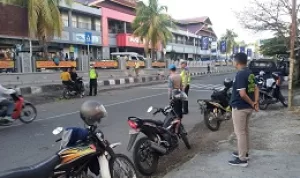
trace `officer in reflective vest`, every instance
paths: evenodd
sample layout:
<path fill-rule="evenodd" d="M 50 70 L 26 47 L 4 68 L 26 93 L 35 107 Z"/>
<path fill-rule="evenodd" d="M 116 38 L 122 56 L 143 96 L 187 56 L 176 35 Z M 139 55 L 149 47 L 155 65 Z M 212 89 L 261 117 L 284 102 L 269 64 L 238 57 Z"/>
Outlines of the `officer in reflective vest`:
<path fill-rule="evenodd" d="M 90 83 L 90 89 L 89 96 L 92 96 L 94 94 L 95 97 L 97 94 L 97 82 L 98 74 L 96 70 L 94 65 L 92 65 L 91 64 L 89 73 Z"/>
<path fill-rule="evenodd" d="M 191 75 L 190 77 L 190 72 L 187 66 L 187 61 L 185 60 L 180 60 L 181 70 L 180 77 L 181 75 L 183 90 L 188 96 L 189 89 L 190 87 Z M 184 101 L 183 104 L 183 114 L 188 114 L 189 110 L 188 109 L 188 101 Z"/>

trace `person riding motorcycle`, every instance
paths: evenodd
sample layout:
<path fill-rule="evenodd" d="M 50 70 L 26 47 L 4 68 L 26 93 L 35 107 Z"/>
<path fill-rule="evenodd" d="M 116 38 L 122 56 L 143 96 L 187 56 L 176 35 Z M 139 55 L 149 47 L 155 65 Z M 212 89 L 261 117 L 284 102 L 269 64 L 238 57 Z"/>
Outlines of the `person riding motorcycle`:
<path fill-rule="evenodd" d="M 69 73 L 70 69 L 63 69 L 63 73 L 62 71 L 60 78 L 61 76 L 62 84 L 64 85 L 68 87 L 68 88 L 72 88 L 74 85 L 74 83 L 72 79 L 71 78 L 70 71 Z"/>
<path fill-rule="evenodd" d="M 76 68 L 75 67 L 71 67 L 69 72 L 71 77 L 71 80 L 74 81 L 74 88 L 77 92 L 81 92 L 81 90 L 82 82 L 80 81 L 78 81 L 78 76 L 76 72 Z"/>
<path fill-rule="evenodd" d="M 5 96 L 5 95 L 9 95 L 15 92 L 16 91 L 12 89 L 8 89 L 4 87 L 0 84 L 0 106 L 2 106 L 3 108 L 3 106 L 7 107 L 6 114 L 6 116 L 1 120 L 5 120 L 11 122 L 15 121 L 14 120 L 12 117 L 13 112 L 15 108 L 15 106 L 13 102 L 8 100 Z"/>

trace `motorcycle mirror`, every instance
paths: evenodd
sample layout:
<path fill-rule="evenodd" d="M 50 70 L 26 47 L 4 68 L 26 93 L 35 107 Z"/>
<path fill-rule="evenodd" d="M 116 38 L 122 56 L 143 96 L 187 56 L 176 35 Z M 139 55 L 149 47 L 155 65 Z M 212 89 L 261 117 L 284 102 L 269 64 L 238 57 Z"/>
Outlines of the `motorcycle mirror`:
<path fill-rule="evenodd" d="M 152 108 L 154 107 L 150 106 L 147 111 L 149 113 L 154 109 Z"/>
<path fill-rule="evenodd" d="M 63 127 L 59 127 L 55 128 L 52 132 L 53 135 L 57 135 L 61 133 L 63 131 Z"/>

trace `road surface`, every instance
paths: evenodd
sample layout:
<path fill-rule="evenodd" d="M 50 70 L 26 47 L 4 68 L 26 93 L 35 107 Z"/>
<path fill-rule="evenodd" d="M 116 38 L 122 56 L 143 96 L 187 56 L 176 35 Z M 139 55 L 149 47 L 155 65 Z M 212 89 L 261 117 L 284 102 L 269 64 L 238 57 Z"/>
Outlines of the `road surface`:
<path fill-rule="evenodd" d="M 38 112 L 38 116 L 37 120 L 30 124 L 26 125 L 19 123 L 15 123 L 15 125 L 10 127 L 4 127 L 0 128 L 0 171 L 21 166 L 27 166 L 43 160 L 58 151 L 59 143 L 55 143 L 57 136 L 52 135 L 52 130 L 59 126 L 65 127 L 78 126 L 83 126 L 83 123 L 79 117 L 78 110 L 83 102 L 88 99 L 94 99 L 100 101 L 105 105 L 108 112 L 108 117 L 102 121 L 101 126 L 106 138 L 111 142 L 122 142 L 122 145 L 115 150 L 121 152 L 130 156 L 126 149 L 129 137 L 128 132 L 129 128 L 127 124 L 127 116 L 135 116 L 145 118 L 153 117 L 146 112 L 147 108 L 152 105 L 158 107 L 163 107 L 168 103 L 167 90 L 167 84 L 160 84 L 158 85 L 147 86 L 121 90 L 116 90 L 109 92 L 103 92 L 95 98 L 90 97 L 79 99 L 45 104 L 37 106 Z M 183 123 L 186 126 L 187 130 L 191 130 L 195 124 L 201 122 L 202 118 L 199 113 L 196 100 L 200 98 L 209 98 L 211 93 L 210 88 L 218 88 L 222 87 L 224 78 L 228 76 L 232 78 L 233 74 L 225 74 L 227 75 L 209 76 L 204 76 L 192 81 L 189 97 L 190 114 L 185 117 Z M 156 119 L 163 119 L 162 116 L 157 115 Z"/>

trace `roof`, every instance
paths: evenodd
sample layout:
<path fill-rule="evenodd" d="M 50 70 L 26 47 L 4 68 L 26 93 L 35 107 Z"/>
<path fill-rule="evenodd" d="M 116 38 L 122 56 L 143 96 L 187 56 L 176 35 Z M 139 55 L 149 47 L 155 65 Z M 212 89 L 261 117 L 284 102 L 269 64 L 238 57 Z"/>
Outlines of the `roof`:
<path fill-rule="evenodd" d="M 206 21 L 206 20 L 210 18 L 206 16 L 201 16 L 203 17 L 198 17 L 185 19 L 177 20 L 178 23 L 186 24 L 195 23 L 202 23 Z"/>
<path fill-rule="evenodd" d="M 101 3 L 105 1 L 108 1 L 113 2 L 117 4 L 132 8 L 135 8 L 137 4 L 138 1 L 136 0 L 87 0 L 91 2 L 88 3 L 89 6 L 97 5 L 95 6 L 101 6 Z M 79 1 L 83 1 L 85 0 L 81 0 Z"/>
<path fill-rule="evenodd" d="M 74 1 L 85 5 L 89 5 L 88 4 L 93 2 L 94 1 L 96 0 L 74 0 Z"/>

